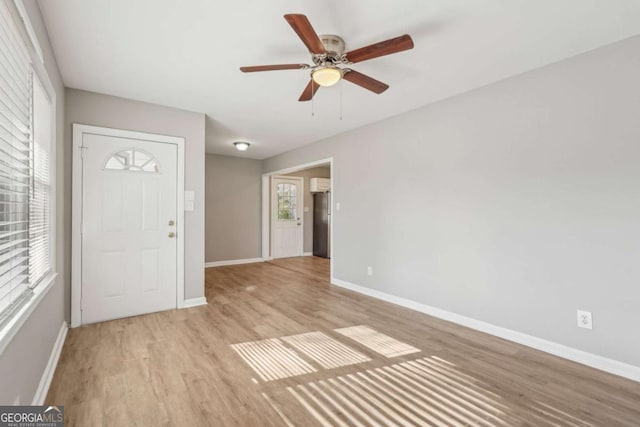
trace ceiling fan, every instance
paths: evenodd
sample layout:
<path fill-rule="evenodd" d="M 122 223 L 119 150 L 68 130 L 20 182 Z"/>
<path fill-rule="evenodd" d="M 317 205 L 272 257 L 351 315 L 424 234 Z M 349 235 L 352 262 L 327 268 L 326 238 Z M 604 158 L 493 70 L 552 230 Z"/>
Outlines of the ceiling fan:
<path fill-rule="evenodd" d="M 313 65 L 303 64 L 282 64 L 240 67 L 241 72 L 252 72 L 296 69 L 311 70 L 311 79 L 300 97 L 298 101 L 307 101 L 311 100 L 320 86 L 328 87 L 334 85 L 343 79 L 369 90 L 379 95 L 390 87 L 384 83 L 347 67 L 352 64 L 379 57 L 411 49 L 414 47 L 413 41 L 409 35 L 404 35 L 360 48 L 345 53 L 345 41 L 337 35 L 317 35 L 307 17 L 302 14 L 288 14 L 284 17 L 307 47 L 312 56 Z"/>

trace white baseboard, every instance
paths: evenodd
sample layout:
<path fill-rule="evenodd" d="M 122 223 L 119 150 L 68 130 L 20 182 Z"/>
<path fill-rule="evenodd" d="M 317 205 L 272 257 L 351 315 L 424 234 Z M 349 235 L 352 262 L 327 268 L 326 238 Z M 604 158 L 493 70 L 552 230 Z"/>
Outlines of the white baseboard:
<path fill-rule="evenodd" d="M 205 264 L 205 268 L 217 267 L 222 266 L 235 265 L 253 263 L 264 262 L 264 258 L 252 258 L 250 259 L 246 259 L 228 260 L 224 261 L 206 262 Z"/>
<path fill-rule="evenodd" d="M 200 298 L 185 299 L 182 307 L 180 308 L 189 308 L 203 305 L 207 305 L 207 302 L 206 297 L 198 297 Z"/>
<path fill-rule="evenodd" d="M 305 252 L 304 251 L 303 256 L 313 256 L 313 252 Z"/>
<path fill-rule="evenodd" d="M 640 367 L 580 350 L 533 336 L 498 326 L 441 309 L 392 295 L 335 278 L 331 278 L 331 284 L 398 305 L 445 320 L 517 343 L 594 368 L 640 382 Z"/>
<path fill-rule="evenodd" d="M 48 361 L 33 399 L 32 405 L 43 405 L 44 403 L 59 360 L 68 331 L 68 326 L 65 320 L 63 321 Z"/>

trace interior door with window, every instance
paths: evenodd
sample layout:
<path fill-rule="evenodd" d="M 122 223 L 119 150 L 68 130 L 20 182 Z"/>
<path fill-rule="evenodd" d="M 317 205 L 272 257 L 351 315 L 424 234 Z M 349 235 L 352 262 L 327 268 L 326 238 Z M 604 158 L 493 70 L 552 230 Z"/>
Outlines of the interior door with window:
<path fill-rule="evenodd" d="M 303 193 L 303 182 L 302 178 L 290 177 L 292 178 L 272 178 L 272 200 L 273 204 L 272 213 L 272 250 L 273 258 L 281 258 L 299 256 L 303 256 L 303 237 L 302 214 L 303 202 L 304 198 Z"/>
<path fill-rule="evenodd" d="M 177 270 L 176 218 L 177 212 L 177 146 L 173 144 L 102 135 L 85 134 L 83 138 L 82 173 L 82 259 L 81 304 L 83 324 L 176 308 Z"/>

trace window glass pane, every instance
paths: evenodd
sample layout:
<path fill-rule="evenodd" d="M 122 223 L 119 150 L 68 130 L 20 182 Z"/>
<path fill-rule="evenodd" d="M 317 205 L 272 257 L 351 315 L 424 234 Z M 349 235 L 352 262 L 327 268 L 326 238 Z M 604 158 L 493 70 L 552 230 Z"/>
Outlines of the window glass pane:
<path fill-rule="evenodd" d="M 285 183 L 281 183 L 276 185 L 277 210 L 278 220 L 288 221 L 293 220 L 297 220 L 297 187 L 295 184 Z"/>
<path fill-rule="evenodd" d="M 159 168 L 156 159 L 152 159 L 142 166 L 142 171 L 147 172 L 153 172 L 157 173 L 159 172 Z"/>
<path fill-rule="evenodd" d="M 112 156 L 114 157 L 109 158 L 105 166 L 105 169 L 116 170 L 124 170 L 125 168 L 124 164 L 120 162 L 116 156 Z"/>
<path fill-rule="evenodd" d="M 296 197 L 294 196 L 293 195 L 290 199 L 289 205 L 290 211 L 290 218 L 292 219 L 296 219 Z M 292 187 L 293 191 L 293 194 L 295 194 L 296 187 L 294 186 Z"/>
<path fill-rule="evenodd" d="M 141 168 L 141 167 L 151 159 L 150 155 L 146 153 L 138 151 L 133 152 L 134 157 L 133 164 L 136 166 Z"/>

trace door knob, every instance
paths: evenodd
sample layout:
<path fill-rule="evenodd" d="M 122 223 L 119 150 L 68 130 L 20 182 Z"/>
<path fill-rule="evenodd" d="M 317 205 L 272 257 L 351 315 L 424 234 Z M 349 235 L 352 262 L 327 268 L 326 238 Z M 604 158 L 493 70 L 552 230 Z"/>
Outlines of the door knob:
<path fill-rule="evenodd" d="M 175 233 L 173 232 L 169 232 L 168 235 L 169 238 L 173 238 L 175 237 Z"/>
<path fill-rule="evenodd" d="M 297 225 L 300 226 L 302 224 L 298 222 Z"/>
<path fill-rule="evenodd" d="M 176 223 L 172 220 L 171 219 L 168 223 L 169 226 L 174 226 L 175 224 Z"/>

